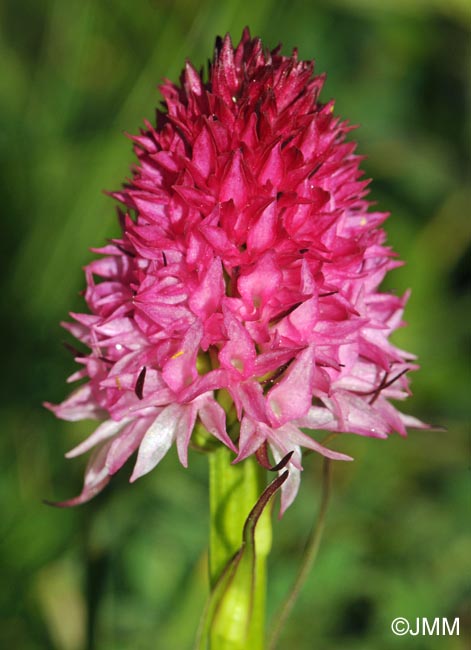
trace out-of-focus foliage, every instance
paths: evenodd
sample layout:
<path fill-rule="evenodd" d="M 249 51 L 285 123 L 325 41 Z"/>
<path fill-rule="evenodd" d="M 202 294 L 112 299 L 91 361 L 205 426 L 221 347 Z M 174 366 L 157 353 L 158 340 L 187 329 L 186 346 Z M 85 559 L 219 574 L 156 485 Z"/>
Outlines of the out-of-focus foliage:
<path fill-rule="evenodd" d="M 412 432 L 409 438 L 377 441 L 345 435 L 335 445 L 356 457 L 356 463 L 335 465 L 334 497 L 318 562 L 281 641 L 296 650 L 464 649 L 465 627 L 469 620 L 469 486 L 464 458 L 469 383 L 469 345 L 466 253 L 469 246 L 468 198 L 465 187 L 469 126 L 465 122 L 468 10 L 466 0 L 344 0 L 309 2 L 302 0 L 138 0 L 8 0 L 0 6 L 0 155 L 2 211 L 2 321 L 3 359 L 0 494 L 2 511 L 0 647 L 24 650 L 134 650 L 190 648 L 206 594 L 207 480 L 206 458 L 193 454 L 187 472 L 169 455 L 157 470 L 131 487 L 127 483 L 128 467 L 96 501 L 75 510 L 55 510 L 40 503 L 42 498 L 63 499 L 80 490 L 83 462 L 63 460 L 63 453 L 84 436 L 89 426 L 58 422 L 40 406 L 44 399 L 59 401 L 67 394 L 63 379 L 75 366 L 59 343 L 67 337 L 57 324 L 70 309 L 81 309 L 82 266 L 92 258 L 88 248 L 118 233 L 112 202 L 101 189 L 118 189 L 134 159 L 123 131 L 136 132 L 144 117 L 152 118 L 158 96 L 154 87 L 164 76 L 176 79 L 186 57 L 205 66 L 216 34 L 230 31 L 237 40 L 245 23 L 271 47 L 282 41 L 287 52 L 297 45 L 302 58 L 316 58 L 318 71 L 329 72 L 323 99 L 336 98 L 336 112 L 362 127 L 355 134 L 368 176 L 374 177 L 373 198 L 393 214 L 387 225 L 390 241 L 408 265 L 390 275 L 389 288 L 414 288 L 399 344 L 418 353 L 423 368 L 412 381 L 415 395 L 406 407 L 418 417 L 447 426 L 447 432 Z M 318 500 L 320 461 L 308 458 L 300 497 L 276 528 L 271 560 L 270 611 L 272 615 L 294 576 Z M 396 617 L 461 617 L 461 637 L 393 637 L 389 623 Z"/>

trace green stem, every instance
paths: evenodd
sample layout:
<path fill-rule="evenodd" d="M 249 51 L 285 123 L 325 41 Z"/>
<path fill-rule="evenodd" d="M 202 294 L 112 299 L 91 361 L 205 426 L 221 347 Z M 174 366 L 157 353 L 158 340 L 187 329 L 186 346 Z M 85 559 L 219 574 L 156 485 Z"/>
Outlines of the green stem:
<path fill-rule="evenodd" d="M 331 490 L 331 462 L 328 458 L 324 458 L 320 509 L 317 519 L 312 529 L 306 545 L 302 563 L 292 587 L 287 597 L 275 619 L 272 627 L 268 646 L 268 650 L 275 650 L 282 630 L 290 614 L 302 588 L 312 568 L 318 553 L 323 532 L 325 525 L 325 518 L 330 498 Z"/>
<path fill-rule="evenodd" d="M 221 447 L 209 455 L 210 471 L 210 547 L 209 562 L 210 584 L 213 589 L 226 566 L 242 546 L 242 534 L 247 517 L 257 501 L 266 484 L 266 472 L 259 465 L 253 457 L 232 466 L 233 455 L 228 449 Z M 264 650 L 265 644 L 266 560 L 271 547 L 271 529 L 270 510 L 268 507 L 261 515 L 255 533 L 255 560 L 254 565 L 239 568 L 239 576 L 228 589 L 213 621 L 210 633 L 210 650 Z"/>

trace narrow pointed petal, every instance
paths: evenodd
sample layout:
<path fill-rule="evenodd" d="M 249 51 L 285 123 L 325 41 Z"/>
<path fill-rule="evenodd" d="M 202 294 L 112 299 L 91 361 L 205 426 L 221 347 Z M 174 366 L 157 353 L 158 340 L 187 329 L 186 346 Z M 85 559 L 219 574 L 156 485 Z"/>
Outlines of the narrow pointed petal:
<path fill-rule="evenodd" d="M 59 418 L 70 421 L 78 421 L 84 419 L 98 419 L 104 415 L 103 409 L 97 404 L 93 398 L 91 387 L 89 384 L 85 384 L 71 394 L 70 397 L 58 406 L 45 401 L 44 406 L 53 412 Z"/>
<path fill-rule="evenodd" d="M 177 430 L 178 422 L 181 416 L 182 408 L 179 404 L 172 404 L 164 408 L 147 431 L 140 445 L 137 460 L 130 481 L 133 482 L 153 469 L 165 455 L 174 441 Z"/>
<path fill-rule="evenodd" d="M 295 445 L 294 450 L 294 463 L 289 463 L 287 468 L 289 473 L 287 478 L 281 488 L 281 499 L 279 517 L 281 518 L 289 506 L 292 504 L 296 497 L 299 490 L 301 479 L 301 472 L 296 465 L 301 464 L 301 451 L 299 447 Z M 274 458 L 278 462 L 282 459 L 282 455 L 278 450 L 275 445 L 270 445 Z M 285 469 L 279 471 L 280 477 L 285 470 Z"/>
<path fill-rule="evenodd" d="M 278 429 L 272 429 L 270 436 L 270 440 L 286 453 L 297 446 L 301 446 L 313 450 L 322 455 L 334 460 L 350 461 L 354 459 L 343 453 L 334 451 L 324 446 L 316 441 L 312 438 L 301 431 L 294 424 L 286 424 Z M 297 460 L 293 458 L 291 462 L 293 463 Z"/>
<path fill-rule="evenodd" d="M 178 457 L 181 463 L 184 467 L 188 467 L 188 447 L 190 439 L 196 419 L 197 413 L 197 406 L 193 403 L 187 406 L 181 407 L 181 414 L 178 420 L 175 434 Z"/>
<path fill-rule="evenodd" d="M 310 346 L 303 351 L 297 358 L 295 362 L 289 367 L 283 379 L 270 390 L 268 394 L 268 403 L 271 410 L 270 419 L 273 424 L 280 425 L 286 422 L 294 420 L 306 414 L 310 407 L 312 402 L 312 393 L 314 374 L 316 372 L 315 361 L 314 347 Z"/>
<path fill-rule="evenodd" d="M 235 445 L 228 435 L 226 429 L 226 418 L 224 410 L 213 398 L 208 398 L 198 410 L 198 413 L 202 423 L 206 430 L 213 435 L 224 444 L 237 454 L 237 449 Z"/>
<path fill-rule="evenodd" d="M 130 425 L 125 428 L 111 443 L 109 451 L 106 460 L 106 466 L 110 475 L 115 474 L 126 462 L 130 457 L 138 448 L 146 432 L 151 424 L 152 420 L 144 419 L 137 419 Z"/>
<path fill-rule="evenodd" d="M 181 391 L 191 384 L 197 376 L 196 361 L 198 351 L 203 332 L 201 324 L 197 321 L 188 331 L 182 342 L 179 350 L 166 363 L 163 368 L 162 376 L 170 388 L 176 392 Z"/>
<path fill-rule="evenodd" d="M 266 436 L 260 429 L 253 420 L 247 417 L 244 417 L 241 422 L 239 442 L 239 452 L 237 457 L 234 462 L 239 462 L 244 459 L 255 453 L 258 449 L 266 440 Z"/>
<path fill-rule="evenodd" d="M 107 420 L 102 424 L 83 442 L 65 454 L 67 458 L 72 458 L 80 455 L 92 449 L 95 445 L 108 439 L 109 438 L 114 436 L 130 422 L 130 419 L 124 419 L 118 422 Z"/>

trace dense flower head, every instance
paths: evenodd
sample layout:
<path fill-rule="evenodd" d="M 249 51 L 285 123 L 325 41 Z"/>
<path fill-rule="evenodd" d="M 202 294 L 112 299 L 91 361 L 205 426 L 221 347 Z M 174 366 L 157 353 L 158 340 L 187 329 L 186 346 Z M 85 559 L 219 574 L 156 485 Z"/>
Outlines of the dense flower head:
<path fill-rule="evenodd" d="M 276 461 L 291 452 L 289 480 L 283 486 L 282 511 L 292 502 L 298 489 L 302 446 L 334 459 L 349 460 L 348 456 L 325 447 L 313 438 L 312 430 L 355 433 L 384 439 L 393 430 L 405 435 L 405 426 L 421 426 L 420 422 L 399 412 L 388 399 L 404 399 L 408 393 L 407 371 L 413 368 L 412 357 L 390 343 L 389 336 L 400 325 L 406 298 L 378 291 L 386 272 L 400 264 L 385 243 L 385 232 L 379 227 L 388 215 L 371 210 L 354 143 L 345 140 L 351 127 L 334 115 L 332 102 L 320 103 L 318 99 L 325 77 L 313 75 L 313 63 L 281 55 L 279 48 L 269 52 L 245 30 L 235 49 L 229 36 L 218 40 L 207 81 L 187 62 L 179 86 L 167 81 L 161 87 L 165 108 L 133 139 L 138 160 L 131 179 L 114 197 L 122 203 L 120 238 L 95 251 L 102 256 L 86 266 L 88 314 L 75 314 L 67 329 L 91 351 L 76 356 L 82 367 L 70 380 L 87 379 L 63 404 L 48 407 L 67 421 L 93 417 L 102 421 L 93 434 L 67 455 L 73 457 L 94 448 L 81 495 L 63 504 L 83 503 L 101 490 L 137 449 L 132 481 L 153 469 L 175 441 L 180 462 L 186 467 L 189 443 L 199 444 L 211 437 L 232 449 L 236 463 L 254 454 L 263 464 L 269 447 Z"/>

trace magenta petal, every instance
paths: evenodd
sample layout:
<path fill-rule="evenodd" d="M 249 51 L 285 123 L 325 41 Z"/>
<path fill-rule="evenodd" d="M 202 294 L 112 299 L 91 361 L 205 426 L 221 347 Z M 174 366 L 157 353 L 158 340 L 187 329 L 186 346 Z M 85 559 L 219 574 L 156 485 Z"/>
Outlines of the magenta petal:
<path fill-rule="evenodd" d="M 153 469 L 165 455 L 174 441 L 177 431 L 178 423 L 182 413 L 182 407 L 178 404 L 171 404 L 163 409 L 149 428 L 146 433 L 140 445 L 137 460 L 130 481 L 133 482 Z"/>
<path fill-rule="evenodd" d="M 279 142 L 273 146 L 265 157 L 264 163 L 261 171 L 259 175 L 259 181 L 263 184 L 266 184 L 269 180 L 274 187 L 278 187 L 283 183 L 284 169 L 284 158 L 282 155 L 281 146 Z"/>
<path fill-rule="evenodd" d="M 308 346 L 296 359 L 286 372 L 284 378 L 269 391 L 267 398 L 271 410 L 270 417 L 272 424 L 279 426 L 284 423 L 301 417 L 307 413 L 311 405 L 314 374 L 316 372 L 315 363 L 314 346 Z"/>
<path fill-rule="evenodd" d="M 417 418 L 413 416 L 399 412 L 398 412 L 400 418 L 405 426 L 415 429 L 429 429 L 433 427 L 423 422 Z"/>
<path fill-rule="evenodd" d="M 209 372 L 205 375 L 199 376 L 195 379 L 193 383 L 179 393 L 179 400 L 186 403 L 209 391 L 213 391 L 228 386 L 227 371 L 223 369 L 218 369 Z"/>
<path fill-rule="evenodd" d="M 221 366 L 233 372 L 235 371 L 240 377 L 244 378 L 252 375 L 254 369 L 254 365 L 256 354 L 254 343 L 244 327 L 235 317 L 229 309 L 224 309 L 224 322 L 229 340 L 222 348 L 218 356 Z"/>
<path fill-rule="evenodd" d="M 317 300 L 314 298 L 310 298 L 304 302 L 288 316 L 290 323 L 298 333 L 297 340 L 300 341 L 309 341 L 312 335 L 318 317 Z"/>
<path fill-rule="evenodd" d="M 98 419 L 106 414 L 100 406 L 94 400 L 90 384 L 84 384 L 70 395 L 68 399 L 57 406 L 45 401 L 44 406 L 54 412 L 56 416 L 62 419 L 70 421 L 78 421 L 84 419 Z"/>
<path fill-rule="evenodd" d="M 234 462 L 238 462 L 255 453 L 256 450 L 264 443 L 267 438 L 265 434 L 261 432 L 254 421 L 247 417 L 244 417 L 241 422 L 239 442 L 239 452 L 237 457 Z"/>
<path fill-rule="evenodd" d="M 234 396 L 236 403 L 239 402 L 248 416 L 258 422 L 267 422 L 267 414 L 266 403 L 262 387 L 258 382 L 252 381 L 246 381 L 238 386 Z"/>
<path fill-rule="evenodd" d="M 247 248 L 252 253 L 260 253 L 270 248 L 274 243 L 276 239 L 277 217 L 277 207 L 276 202 L 273 201 L 264 209 L 254 226 L 250 229 L 247 239 Z"/>
<path fill-rule="evenodd" d="M 142 418 L 136 420 L 130 425 L 125 428 L 111 443 L 109 451 L 106 460 L 106 465 L 110 475 L 115 474 L 124 464 L 136 450 L 139 446 L 152 421 Z"/>
<path fill-rule="evenodd" d="M 198 287 L 192 292 L 189 301 L 190 307 L 195 314 L 205 320 L 219 308 L 225 290 L 221 262 L 220 258 L 215 258 L 210 265 Z"/>
<path fill-rule="evenodd" d="M 104 441 L 109 438 L 114 436 L 130 422 L 130 419 L 124 419 L 118 422 L 112 420 L 108 420 L 103 423 L 85 440 L 77 446 L 65 454 L 67 458 L 72 458 L 80 455 L 88 451 L 97 444 Z"/>
<path fill-rule="evenodd" d="M 190 439 L 195 423 L 197 412 L 197 407 L 194 402 L 188 405 L 181 406 L 181 414 L 178 420 L 175 436 L 178 456 L 181 463 L 184 467 L 188 467 L 188 447 Z"/>
<path fill-rule="evenodd" d="M 213 435 L 224 444 L 237 454 L 237 449 L 235 445 L 228 435 L 226 429 L 226 418 L 224 410 L 215 400 L 213 397 L 210 397 L 204 401 L 203 405 L 198 408 L 198 413 L 202 423 L 206 430 Z"/>
<path fill-rule="evenodd" d="M 305 434 L 292 424 L 286 424 L 278 429 L 273 429 L 269 440 L 283 450 L 289 451 L 296 446 L 301 446 L 315 451 L 333 460 L 337 460 L 350 461 L 354 459 L 345 454 L 331 450 L 319 443 L 309 436 Z M 295 462 L 294 456 L 291 462 Z"/>
<path fill-rule="evenodd" d="M 249 267 L 246 272 L 241 273 L 238 282 L 238 289 L 247 307 L 251 309 L 261 307 L 279 291 L 282 281 L 282 274 L 277 264 L 275 263 L 273 254 L 267 251 L 254 267 Z"/>
<path fill-rule="evenodd" d="M 371 405 L 359 396 L 351 394 L 345 391 L 338 391 L 328 400 L 324 400 L 327 405 L 332 404 L 332 407 L 339 420 L 339 426 L 343 431 L 356 433 L 372 437 L 385 438 L 391 429 L 389 423 L 375 410 L 374 405 Z"/>
<path fill-rule="evenodd" d="M 303 295 L 308 296 L 313 294 L 315 290 L 315 281 L 306 259 L 303 259 L 301 269 L 301 284 L 300 288 Z"/>
<path fill-rule="evenodd" d="M 338 423 L 331 411 L 324 407 L 311 407 L 306 415 L 296 420 L 297 426 L 305 427 L 313 430 L 324 429 L 331 430 L 337 428 Z"/>
<path fill-rule="evenodd" d="M 243 207 L 247 199 L 247 190 L 248 190 L 243 161 L 240 151 L 236 150 L 232 154 L 221 180 L 219 200 L 224 201 L 233 200 L 237 208 Z"/>
<path fill-rule="evenodd" d="M 191 384 L 197 376 L 196 362 L 199 346 L 203 333 L 201 323 L 197 320 L 193 326 L 189 329 L 181 344 L 181 348 L 164 366 L 162 374 L 163 378 L 170 388 L 176 392 L 181 391 Z"/>
<path fill-rule="evenodd" d="M 192 160 L 195 166 L 196 166 L 203 176 L 208 177 L 214 170 L 216 162 L 216 155 L 214 142 L 209 129 L 205 124 L 196 138 L 193 147 L 193 153 Z"/>

